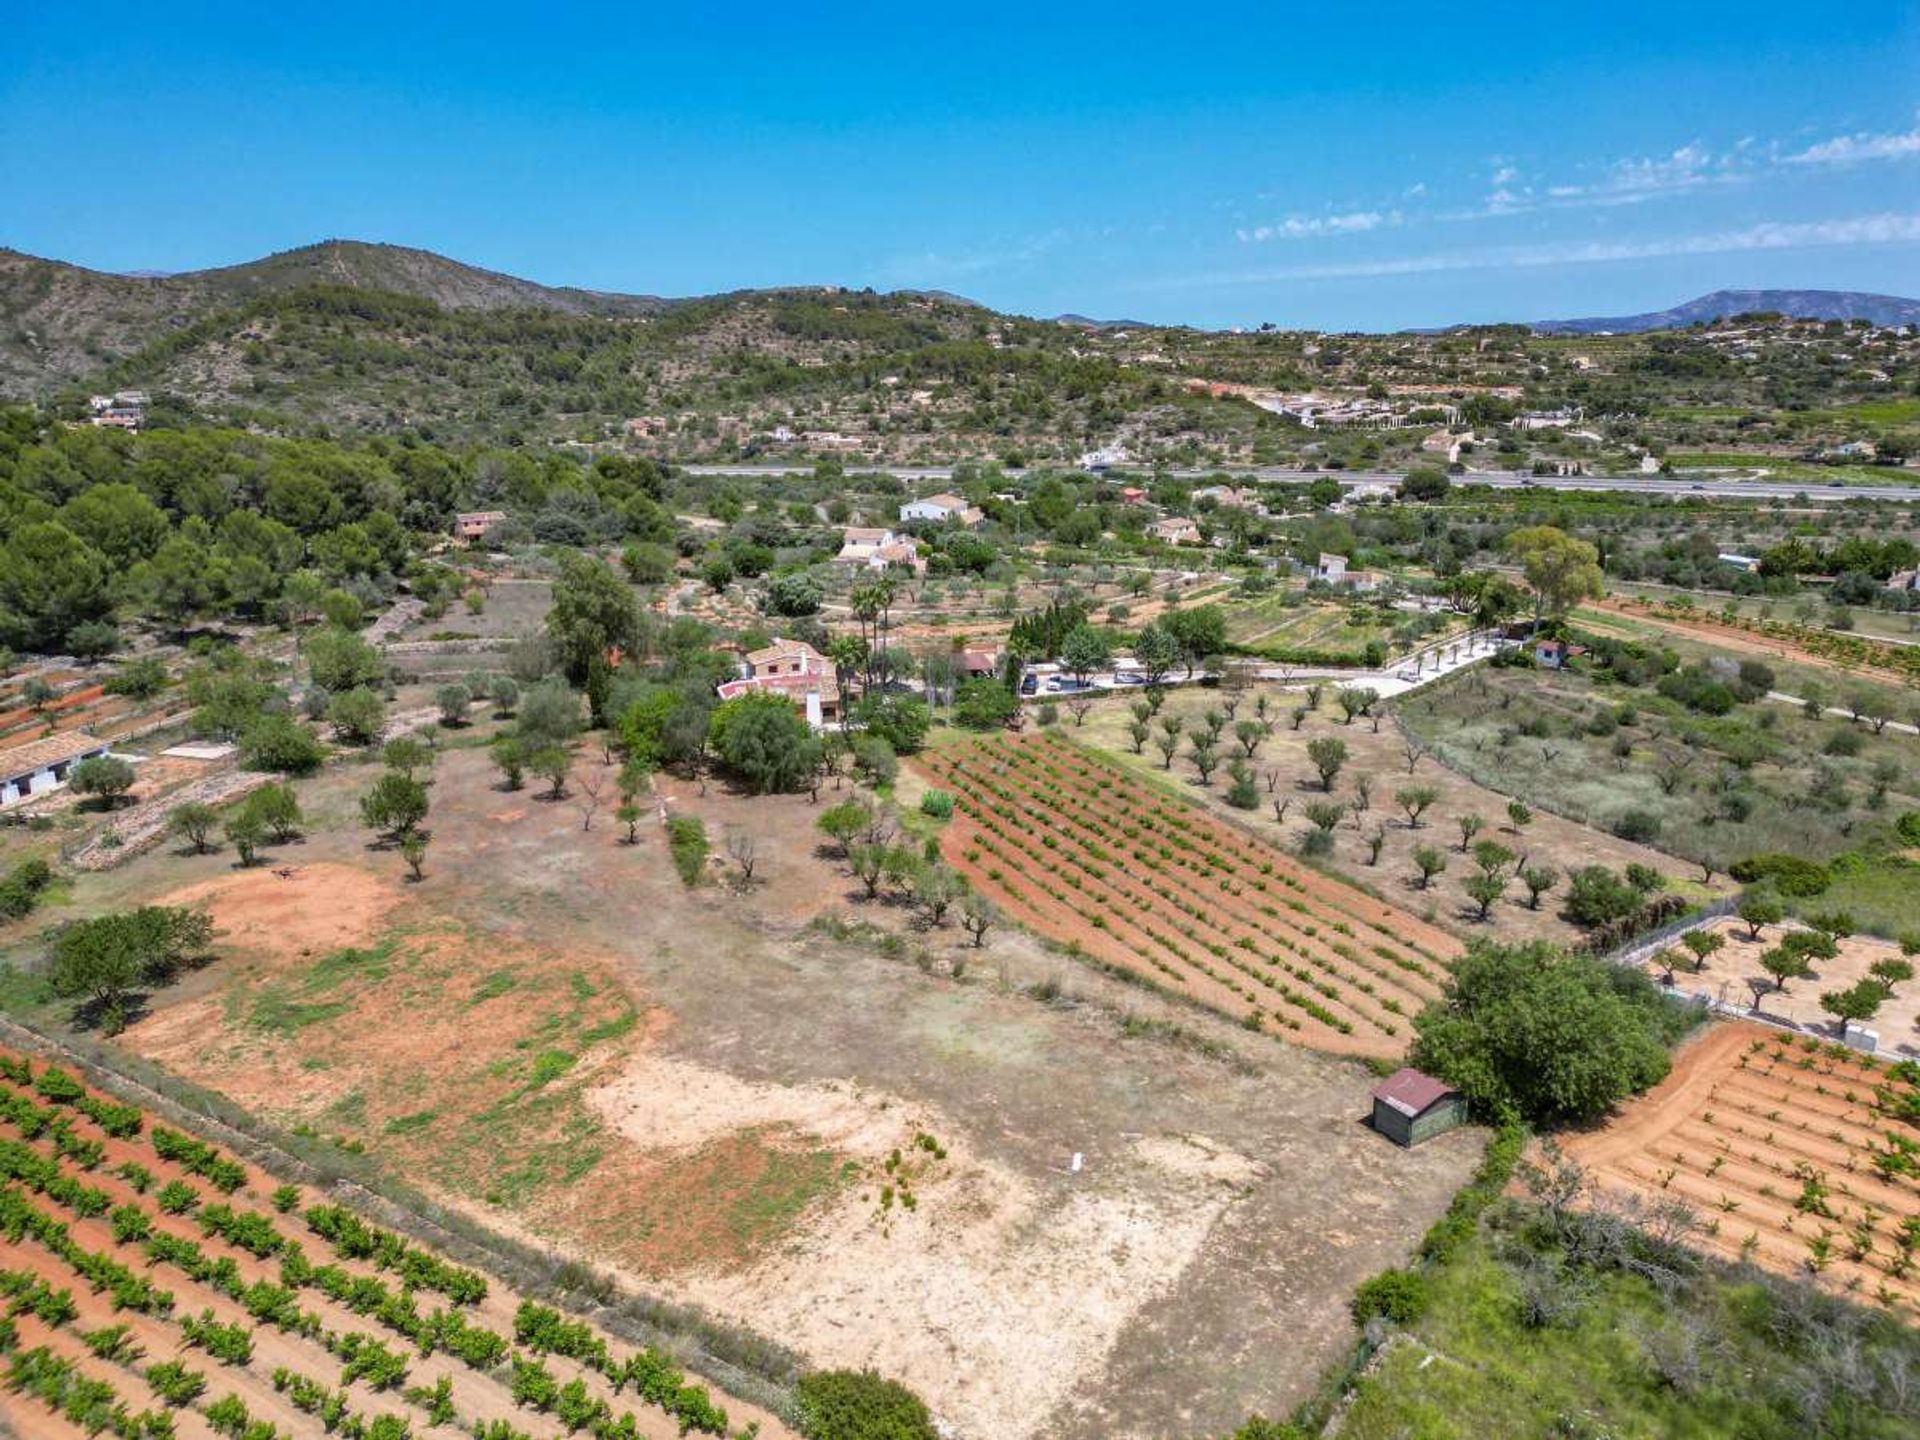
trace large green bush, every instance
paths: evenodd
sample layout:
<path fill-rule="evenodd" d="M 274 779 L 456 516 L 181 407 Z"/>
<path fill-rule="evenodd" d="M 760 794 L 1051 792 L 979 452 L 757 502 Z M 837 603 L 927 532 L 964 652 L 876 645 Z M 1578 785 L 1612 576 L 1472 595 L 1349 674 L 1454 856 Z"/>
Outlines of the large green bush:
<path fill-rule="evenodd" d="M 669 849 L 676 869 L 685 884 L 691 887 L 698 883 L 703 873 L 710 843 L 703 823 L 697 817 L 677 816 L 668 820 L 667 828 Z"/>
<path fill-rule="evenodd" d="M 1779 894 L 1796 898 L 1808 898 L 1821 894 L 1830 886 L 1832 877 L 1828 867 L 1796 855 L 1779 852 L 1765 852 L 1743 858 L 1731 865 L 1729 874 L 1743 885 L 1769 881 Z"/>
<path fill-rule="evenodd" d="M 907 1388 L 870 1370 L 862 1371 L 836 1370 L 804 1375 L 794 1389 L 799 1432 L 809 1440 L 937 1440 L 937 1433 L 925 1404 Z"/>
<path fill-rule="evenodd" d="M 1567 916 L 1576 923 L 1591 928 L 1624 918 L 1639 911 L 1645 903 L 1641 894 L 1623 878 L 1606 867 L 1596 865 L 1582 868 L 1572 876 L 1565 905 Z"/>
<path fill-rule="evenodd" d="M 1549 1123 L 1588 1121 L 1604 1115 L 1615 1103 L 1659 1081 L 1669 1070 L 1667 1048 L 1690 1024 L 1686 1011 L 1662 995 L 1646 975 L 1589 956 L 1559 951 L 1542 942 L 1507 947 L 1477 941 L 1456 966 L 1446 992 L 1418 1016 L 1411 1063 L 1458 1086 L 1481 1114 Z"/>
<path fill-rule="evenodd" d="M 1428 1297 L 1426 1283 L 1417 1271 L 1393 1268 L 1371 1277 L 1358 1287 L 1351 1305 L 1354 1322 L 1362 1327 L 1375 1318 L 1382 1318 L 1401 1325 L 1409 1325 L 1417 1321 L 1425 1311 Z"/>

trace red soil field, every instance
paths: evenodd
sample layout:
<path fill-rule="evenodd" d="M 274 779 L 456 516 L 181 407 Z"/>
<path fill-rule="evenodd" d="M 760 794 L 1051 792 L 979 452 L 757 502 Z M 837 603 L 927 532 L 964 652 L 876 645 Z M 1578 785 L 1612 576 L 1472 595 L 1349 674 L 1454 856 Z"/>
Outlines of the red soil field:
<path fill-rule="evenodd" d="M 55 1102 L 19 1078 L 25 1065 L 37 1079 L 46 1066 L 0 1051 L 0 1189 L 56 1223 L 81 1250 L 122 1265 L 172 1296 L 171 1307 L 122 1306 L 114 1290 L 95 1286 L 42 1237 L 27 1232 L 0 1247 L 0 1278 L 30 1274 L 71 1295 L 75 1317 L 55 1325 L 27 1313 L 15 1316 L 16 1352 L 45 1347 L 74 1364 L 85 1378 L 111 1386 L 129 1413 L 164 1408 L 141 1376 L 147 1365 L 175 1359 L 208 1380 L 196 1407 L 235 1394 L 253 1417 L 294 1435 L 318 1433 L 319 1420 L 297 1408 L 272 1378 L 281 1367 L 345 1394 L 350 1408 L 364 1417 L 405 1415 L 417 1434 L 432 1428 L 417 1392 L 447 1380 L 450 1402 L 463 1423 L 504 1421 L 524 1428 L 534 1414 L 515 1404 L 497 1369 L 472 1369 L 443 1348 L 426 1357 L 387 1318 L 309 1282 L 293 1285 L 291 1304 L 312 1323 L 312 1331 L 256 1318 L 244 1302 L 284 1281 L 283 1262 L 295 1251 L 356 1281 L 381 1281 L 391 1293 L 403 1289 L 398 1271 L 338 1251 L 300 1218 L 308 1206 L 331 1203 L 331 1196 L 300 1186 L 286 1214 L 269 1201 L 279 1183 L 249 1164 L 238 1167 L 245 1178 L 230 1196 L 181 1161 L 157 1154 L 151 1116 L 135 1135 L 116 1138 L 79 1107 Z M 422 1317 L 442 1308 L 507 1339 L 511 1353 L 541 1360 L 560 1385 L 576 1379 L 617 1414 L 632 1413 L 639 1438 L 661 1440 L 684 1433 L 671 1415 L 630 1393 L 623 1396 L 590 1364 L 512 1346 L 519 1297 L 494 1280 L 478 1302 L 454 1301 L 429 1285 L 412 1292 L 412 1308 Z M 321 1333 L 367 1335 L 407 1358 L 406 1386 L 376 1391 L 363 1379 L 341 1385 L 342 1359 L 323 1348 Z M 153 1256 L 142 1238 L 117 1239 L 108 1207 L 143 1211 L 150 1235 L 196 1244 L 226 1275 L 196 1275 L 177 1261 Z M 180 1321 L 207 1313 L 249 1331 L 254 1353 L 242 1364 L 224 1364 L 188 1344 Z M 278 1253 L 262 1257 L 203 1223 L 201 1217 L 222 1204 L 269 1221 L 285 1241 Z M 23 1436 L 79 1433 L 32 1398 L 0 1387 L 0 1433 L 12 1421 Z M 127 1326 L 140 1354 L 115 1358 L 93 1354 L 83 1336 L 117 1324 Z M 62 1179 L 97 1197 L 86 1205 L 34 1177 L 36 1159 L 57 1160 Z M 185 1215 L 163 1213 L 156 1198 L 171 1181 L 192 1186 L 200 1201 Z M 775 1418 L 729 1397 L 719 1397 L 734 1421 L 759 1421 L 763 1436 L 789 1436 Z M 190 1408 L 173 1412 L 182 1440 L 213 1434 L 205 1416 Z M 621 1356 L 635 1348 L 609 1339 L 608 1348 Z"/>
<path fill-rule="evenodd" d="M 1920 1307 L 1920 1276 L 1912 1265 L 1920 1243 L 1920 1071 L 1751 1023 L 1719 1023 L 1676 1055 L 1674 1070 L 1658 1087 L 1623 1108 L 1610 1123 L 1561 1147 L 1604 1189 L 1633 1192 L 1651 1200 L 1679 1200 L 1698 1212 L 1703 1229 L 1695 1240 L 1716 1253 L 1805 1277 L 1907 1314 Z"/>
<path fill-rule="evenodd" d="M 941 851 L 971 885 L 1032 930 L 1102 963 L 1271 1031 L 1328 1051 L 1392 1057 L 1405 1052 L 1414 1015 L 1439 992 L 1460 944 L 1442 931 L 1339 880 L 1323 875 L 1052 732 L 983 738 L 920 757 L 915 763 L 930 783 L 955 794 L 954 818 L 941 835 Z"/>

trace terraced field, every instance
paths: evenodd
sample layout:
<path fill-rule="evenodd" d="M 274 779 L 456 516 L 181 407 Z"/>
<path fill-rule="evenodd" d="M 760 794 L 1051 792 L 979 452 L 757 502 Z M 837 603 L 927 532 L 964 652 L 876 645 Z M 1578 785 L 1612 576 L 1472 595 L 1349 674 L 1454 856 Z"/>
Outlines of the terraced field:
<path fill-rule="evenodd" d="M 459 1266 L 302 1187 L 284 1186 L 199 1139 L 150 1122 L 140 1110 L 95 1093 L 58 1068 L 0 1053 L 0 1309 L 0 1420 L 33 1437 L 108 1434 L 127 1440 L 214 1436 L 262 1440 L 326 1433 L 361 1440 L 470 1436 L 483 1440 L 526 1440 L 563 1431 L 606 1440 L 737 1434 L 727 1411 L 654 1349 L 617 1355 L 608 1337 L 589 1325 L 506 1293 L 482 1273 Z M 770 1416 L 751 1412 L 746 1433 L 786 1434 Z"/>
<path fill-rule="evenodd" d="M 1601 1186 L 1689 1204 L 1701 1216 L 1704 1244 L 1720 1254 L 1806 1277 L 1907 1313 L 1920 1307 L 1920 1277 L 1914 1263 L 1920 1244 L 1920 1069 L 1908 1062 L 1889 1066 L 1841 1047 L 1745 1023 L 1719 1025 L 1676 1057 L 1675 1071 L 1659 1087 L 1629 1105 L 1601 1130 L 1564 1147 Z"/>
<path fill-rule="evenodd" d="M 1396 1057 L 1410 1041 L 1412 1017 L 1440 990 L 1459 943 L 1433 926 L 1306 866 L 1052 732 L 970 740 L 917 761 L 930 782 L 955 794 L 954 819 L 942 835 L 942 853 L 975 887 L 1028 927 L 1103 963 L 1227 1013 L 1247 1024 L 1337 1052 Z"/>

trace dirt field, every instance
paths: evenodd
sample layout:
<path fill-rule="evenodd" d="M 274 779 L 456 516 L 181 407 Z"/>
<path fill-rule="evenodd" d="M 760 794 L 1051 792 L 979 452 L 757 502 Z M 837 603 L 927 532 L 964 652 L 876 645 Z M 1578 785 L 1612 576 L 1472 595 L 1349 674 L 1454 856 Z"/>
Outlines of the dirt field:
<path fill-rule="evenodd" d="M 395 854 L 367 848 L 349 816 L 369 771 L 331 771 L 301 786 L 315 833 L 253 871 L 164 849 L 76 886 L 76 908 L 165 896 L 208 904 L 223 932 L 223 958 L 163 995 L 126 1036 L 127 1045 L 278 1120 L 357 1144 L 467 1213 L 608 1265 L 632 1284 L 782 1340 L 818 1364 L 873 1365 L 914 1385 L 958 1437 L 1209 1434 L 1297 1401 L 1351 1334 L 1346 1299 L 1359 1279 L 1403 1257 L 1474 1165 L 1479 1138 L 1464 1131 L 1408 1154 L 1363 1127 L 1369 1076 L 1359 1066 L 1271 1043 L 1050 954 L 1009 926 L 976 952 L 956 930 L 915 931 L 902 911 L 854 903 L 855 883 L 823 853 L 806 797 L 751 799 L 666 780 L 660 806 L 754 833 L 763 857 L 752 889 L 738 889 L 719 861 L 699 891 L 686 892 L 652 823 L 630 847 L 603 811 L 589 831 L 577 805 L 502 792 L 482 750 L 446 752 L 435 775 L 426 881 L 407 885 Z M 1041 980 L 1065 991 L 1050 1005 L 1028 993 Z"/>
<path fill-rule="evenodd" d="M 1672 857 L 1540 810 L 1521 834 L 1506 819 L 1510 796 L 1491 790 L 1421 754 L 1410 771 L 1402 736 L 1389 719 L 1376 730 L 1367 718 L 1344 725 L 1330 685 L 1320 705 L 1294 730 L 1290 712 L 1306 700 L 1299 690 L 1260 685 L 1241 702 L 1238 719 L 1254 718 L 1259 697 L 1266 694 L 1274 732 L 1262 742 L 1250 765 L 1260 774 L 1261 809 L 1245 812 L 1227 807 L 1224 764 L 1209 786 L 1201 786 L 1186 756 L 1185 735 L 1169 773 L 1151 739 L 1143 754 L 1134 755 L 1127 728 L 1133 717 L 1120 701 L 1102 702 L 1079 729 L 1063 716 L 1064 733 L 1098 746 L 1123 766 L 1174 780 L 1222 820 L 1291 852 L 1312 827 L 1304 812 L 1308 804 L 1329 799 L 1348 808 L 1334 832 L 1334 851 L 1321 863 L 1454 935 L 1573 942 L 1583 933 L 1559 914 L 1566 874 L 1584 865 L 1643 863 L 1670 877 L 1676 888 L 1691 889 L 1700 872 Z M 1562 877 L 1537 910 L 1529 908 L 1526 889 L 1515 879 L 1484 922 L 1463 886 L 1478 871 L 1470 855 L 1460 853 L 1457 816 L 1477 815 L 1485 822 L 1476 839 L 1496 841 L 1516 853 L 1516 865 L 1551 867 Z M 1330 796 L 1325 794 L 1306 748 L 1313 739 L 1331 736 L 1342 741 L 1350 752 Z M 1190 732 L 1206 709 L 1221 706 L 1220 691 L 1174 692 L 1162 713 L 1179 717 Z M 1393 796 L 1408 787 L 1433 787 L 1439 795 L 1415 830 Z M 1448 866 L 1423 890 L 1411 853 L 1422 845 L 1442 851 Z M 1237 750 L 1231 721 L 1221 737 L 1221 754 Z M 1371 835 L 1383 836 L 1379 860 L 1371 862 Z M 1286 803 L 1286 820 L 1275 820 L 1274 799 Z M 1371 791 L 1363 801 L 1359 788 L 1363 776 Z M 1267 775 L 1278 777 L 1269 792 Z"/>
<path fill-rule="evenodd" d="M 1459 950 L 1449 936 L 1247 838 L 1178 798 L 1048 731 L 1029 737 L 997 737 L 949 747 L 919 763 L 931 782 L 952 789 L 957 799 L 955 818 L 941 836 L 942 853 L 979 889 L 1042 933 L 1255 1026 L 1337 1052 L 1393 1056 L 1405 1052 L 1412 1016 L 1441 991 L 1447 963 Z"/>
<path fill-rule="evenodd" d="M 1765 926 L 1758 940 L 1749 939 L 1749 927 L 1735 918 L 1722 918 L 1700 927 L 1721 935 L 1725 943 L 1698 972 L 1691 969 L 1691 955 L 1681 947 L 1677 952 L 1689 962 L 1675 972 L 1674 983 L 1681 990 L 1749 1006 L 1756 1001 L 1748 980 L 1765 980 L 1770 987 L 1758 1000 L 1759 1008 L 1768 1014 L 1833 1029 L 1835 1019 L 1820 1007 L 1819 996 L 1825 992 L 1845 989 L 1870 976 L 1871 966 L 1878 961 L 1903 959 L 1899 946 L 1864 936 L 1842 939 L 1835 960 L 1813 962 L 1814 974 L 1789 982 L 1785 991 L 1777 989 L 1759 962 L 1761 954 L 1778 943 L 1788 926 Z M 1896 984 L 1893 995 L 1867 1025 L 1879 1034 L 1881 1053 L 1898 1057 L 1915 1054 L 1920 1037 L 1920 979 Z M 1649 961 L 1648 972 L 1665 979 L 1664 967 Z"/>
<path fill-rule="evenodd" d="M 1728 1258 L 1746 1258 L 1784 1273 L 1815 1276 L 1822 1283 L 1910 1314 L 1920 1299 L 1920 1280 L 1911 1271 L 1911 1253 L 1920 1239 L 1920 1225 L 1902 1227 L 1920 1216 L 1920 1137 L 1913 1131 L 1920 1100 L 1911 1081 L 1896 1079 L 1883 1064 L 1838 1047 L 1743 1022 L 1715 1024 L 1680 1051 L 1668 1078 L 1595 1132 L 1573 1138 L 1562 1149 L 1604 1187 L 1633 1191 L 1651 1200 L 1679 1200 L 1696 1209 L 1704 1226 L 1699 1243 Z"/>

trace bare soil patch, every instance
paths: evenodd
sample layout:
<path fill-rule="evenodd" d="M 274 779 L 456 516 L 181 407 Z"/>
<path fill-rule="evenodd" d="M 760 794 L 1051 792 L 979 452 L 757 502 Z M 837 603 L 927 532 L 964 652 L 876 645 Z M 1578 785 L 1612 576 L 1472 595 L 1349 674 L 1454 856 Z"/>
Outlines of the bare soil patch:
<path fill-rule="evenodd" d="M 1792 925 L 1764 927 L 1758 940 L 1750 938 L 1749 926 L 1734 917 L 1713 920 L 1699 928 L 1721 935 L 1724 943 L 1698 971 L 1692 969 L 1690 952 L 1675 946 L 1676 954 L 1687 961 L 1673 974 L 1676 989 L 1746 1006 L 1757 1003 L 1749 981 L 1765 981 L 1769 987 L 1757 1000 L 1758 1008 L 1769 1014 L 1833 1030 L 1835 1019 L 1821 1008 L 1820 996 L 1828 991 L 1844 990 L 1871 976 L 1871 967 L 1879 961 L 1903 959 L 1898 945 L 1862 935 L 1838 941 L 1839 955 L 1831 961 L 1813 961 L 1814 973 L 1778 989 L 1759 961 L 1762 953 L 1778 944 L 1783 931 L 1801 927 Z M 1901 982 L 1867 1026 L 1879 1034 L 1882 1053 L 1913 1054 L 1920 1039 L 1920 980 Z M 1665 967 L 1650 958 L 1645 968 L 1658 978 L 1665 979 Z"/>
<path fill-rule="evenodd" d="M 1403 1153 L 1361 1127 L 1370 1078 L 1359 1066 L 1259 1040 L 1233 1025 L 1051 955 L 1010 925 L 976 952 L 954 928 L 916 934 L 898 913 L 852 905 L 845 870 L 820 851 L 812 805 L 662 789 L 671 804 L 697 807 L 717 838 L 729 824 L 752 824 L 770 850 L 763 881 L 738 891 L 720 874 L 690 892 L 673 871 L 655 816 L 631 846 L 603 814 L 585 831 L 576 805 L 503 792 L 483 751 L 454 749 L 436 765 L 427 881 L 409 886 L 391 853 L 365 849 L 348 816 L 367 775 L 328 772 L 301 790 L 314 823 L 293 880 L 229 869 L 230 858 L 154 854 L 89 883 L 123 903 L 162 894 L 208 903 L 224 930 L 223 957 L 127 1033 L 131 1047 L 282 1122 L 346 1140 L 484 1223 L 590 1261 L 632 1285 L 794 1344 L 816 1365 L 879 1365 L 922 1392 L 958 1438 L 1223 1433 L 1253 1410 L 1284 1411 L 1352 1337 L 1346 1299 L 1362 1277 L 1403 1258 L 1472 1167 L 1479 1139 L 1470 1131 Z M 968 959 L 965 978 L 908 963 L 919 951 Z M 835 920 L 876 922 L 817 928 L 805 918 L 831 901 Z M 1027 987 L 1051 974 L 1060 997 L 1042 1004 Z M 913 1206 L 887 1163 L 900 1149 Z M 339 897 L 359 934 L 328 918 Z M 299 906 L 272 909 L 293 886 Z"/>
<path fill-rule="evenodd" d="M 1682 1201 L 1701 1217 L 1695 1243 L 1717 1254 L 1804 1277 L 1910 1316 L 1920 1301 L 1920 1280 L 1913 1274 L 1913 1253 L 1920 1234 L 1920 1182 L 1920 1136 L 1914 1128 L 1920 1105 L 1913 1082 L 1855 1051 L 1744 1022 L 1715 1025 L 1679 1052 L 1669 1077 L 1591 1133 L 1571 1137 L 1562 1147 L 1603 1188 L 1632 1192 L 1649 1201 Z"/>

